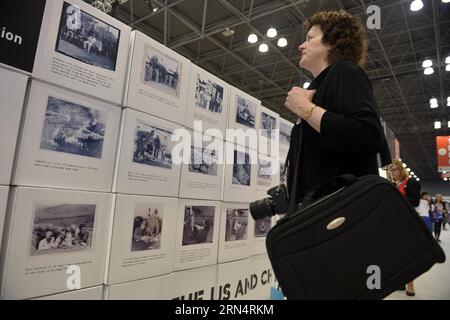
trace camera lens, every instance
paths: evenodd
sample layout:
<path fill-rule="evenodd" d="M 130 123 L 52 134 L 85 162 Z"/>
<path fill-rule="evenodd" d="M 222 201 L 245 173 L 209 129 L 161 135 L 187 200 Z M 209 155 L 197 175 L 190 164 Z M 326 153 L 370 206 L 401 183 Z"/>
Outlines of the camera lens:
<path fill-rule="evenodd" d="M 251 215 L 254 220 L 258 220 L 262 219 L 266 217 L 273 216 L 275 213 L 273 207 L 272 200 L 270 197 L 255 201 L 251 203 L 250 203 L 249 207 Z"/>

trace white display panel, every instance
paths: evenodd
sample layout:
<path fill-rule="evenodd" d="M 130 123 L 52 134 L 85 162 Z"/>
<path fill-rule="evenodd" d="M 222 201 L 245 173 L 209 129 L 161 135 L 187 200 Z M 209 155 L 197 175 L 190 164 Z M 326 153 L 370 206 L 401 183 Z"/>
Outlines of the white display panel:
<path fill-rule="evenodd" d="M 280 137 L 278 133 L 280 128 L 279 118 L 278 114 L 263 106 L 259 106 L 257 123 L 259 124 L 258 137 L 258 151 L 261 153 L 274 155 L 280 150 L 279 141 Z"/>
<path fill-rule="evenodd" d="M 246 258 L 251 255 L 249 228 L 250 213 L 248 204 L 238 203 L 233 203 L 223 202 L 222 207 L 221 220 L 219 238 L 219 247 L 218 262 L 221 263 Z"/>
<path fill-rule="evenodd" d="M 15 185 L 50 187 L 99 191 L 107 192 L 111 190 L 121 111 L 119 107 L 96 100 L 33 80 L 27 106 L 25 122 L 21 138 L 17 164 L 13 181 Z"/>
<path fill-rule="evenodd" d="M 174 270 L 180 270 L 210 265 L 217 263 L 218 246 L 220 219 L 220 202 L 216 201 L 190 200 L 186 199 L 180 199 L 178 207 L 178 216 L 176 233 L 177 237 L 175 245 L 175 249 Z"/>
<path fill-rule="evenodd" d="M 224 162 L 224 155 L 220 148 L 223 144 L 223 141 L 217 138 L 211 137 L 210 140 L 202 142 L 202 148 L 198 148 L 194 143 L 194 133 L 190 131 L 192 139 L 190 149 L 190 163 L 182 165 L 180 183 L 179 198 L 185 198 L 211 200 L 222 200 L 223 189 L 224 169 L 223 160 Z M 201 134 L 197 132 L 195 134 Z"/>
<path fill-rule="evenodd" d="M 125 105 L 152 115 L 180 124 L 184 124 L 185 120 L 187 95 L 189 87 L 189 77 L 190 61 L 179 54 L 161 44 L 138 31 L 132 31 L 132 43 L 131 64 L 129 68 L 127 91 Z"/>
<path fill-rule="evenodd" d="M 241 146 L 234 145 L 230 142 L 225 143 L 226 158 L 224 182 L 224 191 L 223 200 L 230 202 L 238 202 L 249 203 L 255 198 L 257 170 L 257 151 Z"/>
<path fill-rule="evenodd" d="M 257 173 L 256 194 L 258 198 L 262 198 L 267 197 L 267 190 L 279 184 L 279 159 L 275 157 L 268 156 L 263 154 L 259 154 L 257 168 Z"/>
<path fill-rule="evenodd" d="M 202 125 L 202 132 L 208 129 L 218 129 L 224 134 L 227 122 L 229 99 L 229 85 L 225 82 L 192 63 L 191 62 L 190 75 L 190 85 L 187 102 L 186 117 L 185 126 L 194 130 L 194 121 L 201 121 Z"/>
<path fill-rule="evenodd" d="M 106 287 L 106 299 L 111 300 L 168 300 L 172 298 L 173 286 L 173 274 L 168 274 L 166 275 L 135 281 L 128 282 L 109 286 Z"/>
<path fill-rule="evenodd" d="M 293 123 L 286 120 L 280 117 L 279 120 L 279 135 L 280 153 L 282 152 L 286 152 L 290 149 L 289 148 L 291 137 L 291 132 L 294 125 Z"/>
<path fill-rule="evenodd" d="M 71 290 L 77 288 L 85 288 L 103 284 L 107 246 L 108 230 L 112 208 L 112 194 L 37 188 L 20 188 L 12 188 L 13 194 L 10 213 L 8 211 L 8 222 L 5 226 L 5 231 L 7 242 L 2 253 L 2 282 L 1 299 L 23 299 L 53 294 Z"/>
<path fill-rule="evenodd" d="M 1 248 L 3 232 L 3 228 L 4 224 L 6 211 L 7 205 L 8 195 L 9 191 L 9 187 L 5 186 L 0 186 L 0 248 Z"/>
<path fill-rule="evenodd" d="M 11 175 L 15 150 L 19 128 L 20 119 L 22 111 L 26 89 L 28 77 L 24 75 L 1 68 L 0 69 L 0 95 L 1 99 L 0 104 L 0 147 L 2 151 L 0 154 L 0 184 L 9 185 L 11 180 Z"/>
<path fill-rule="evenodd" d="M 120 193 L 146 195 L 165 196 L 178 197 L 181 165 L 174 164 L 172 160 L 172 149 L 176 143 L 171 141 L 172 132 L 180 126 L 134 110 L 127 109 L 123 111 L 121 137 L 118 164 L 116 175 L 114 191 Z"/>
<path fill-rule="evenodd" d="M 217 300 L 217 265 L 210 266 L 181 271 L 173 273 L 173 281 L 174 285 L 173 288 L 172 299 L 177 300 Z"/>
<path fill-rule="evenodd" d="M 63 1 L 47 1 L 32 75 L 37 78 L 118 104 L 122 103 L 131 29 L 120 21 L 100 11 L 80 0 L 67 0 Z"/>
<path fill-rule="evenodd" d="M 171 198 L 136 196 L 117 195 L 115 207 L 109 265 L 108 284 L 112 284 L 146 278 L 169 273 L 173 271 L 173 257 L 175 237 L 174 229 L 177 219 L 177 199 Z"/>
<path fill-rule="evenodd" d="M 252 147 L 256 149 L 256 145 L 250 144 L 249 139 L 244 136 L 245 132 L 249 136 L 251 131 L 255 136 L 256 141 L 254 143 L 256 144 L 258 139 L 257 135 L 259 127 L 258 119 L 259 120 L 258 114 L 260 103 L 260 101 L 244 92 L 230 85 L 230 96 L 228 122 L 227 129 L 242 129 L 238 135 L 237 133 L 237 138 L 241 138 L 243 137 L 248 140 L 241 140 L 234 138 L 232 141 L 229 136 L 226 139 L 231 142 L 235 141 L 239 144 Z M 250 131 L 246 131 L 250 129 Z"/>
<path fill-rule="evenodd" d="M 265 240 L 266 242 L 266 236 L 269 231 L 274 223 L 275 217 L 266 217 L 255 221 L 250 215 L 249 220 L 249 230 L 250 242 L 251 242 L 250 246 L 251 256 L 263 254 L 267 253 L 266 245 Z"/>
<path fill-rule="evenodd" d="M 218 300 L 239 300 L 248 299 L 250 295 L 252 287 L 251 288 L 250 265 L 250 258 L 221 264 L 217 265 L 218 271 L 218 282 L 217 284 Z"/>
<path fill-rule="evenodd" d="M 266 253 L 262 255 L 254 256 L 250 258 L 251 289 L 248 299 L 257 300 L 270 300 L 271 288 L 274 282 L 275 278 L 273 270 L 269 259 Z"/>
<path fill-rule="evenodd" d="M 76 290 L 71 291 L 59 294 L 52 295 L 36 298 L 32 300 L 103 300 L 103 286 L 97 286 L 91 288 Z"/>

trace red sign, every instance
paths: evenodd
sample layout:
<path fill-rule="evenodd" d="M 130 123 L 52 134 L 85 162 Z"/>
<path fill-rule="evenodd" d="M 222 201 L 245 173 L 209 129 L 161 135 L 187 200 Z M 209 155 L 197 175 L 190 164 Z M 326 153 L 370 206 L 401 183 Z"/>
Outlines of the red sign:
<path fill-rule="evenodd" d="M 449 171 L 450 171 L 450 136 L 437 136 L 436 139 L 437 152 L 438 168 L 438 172 Z"/>

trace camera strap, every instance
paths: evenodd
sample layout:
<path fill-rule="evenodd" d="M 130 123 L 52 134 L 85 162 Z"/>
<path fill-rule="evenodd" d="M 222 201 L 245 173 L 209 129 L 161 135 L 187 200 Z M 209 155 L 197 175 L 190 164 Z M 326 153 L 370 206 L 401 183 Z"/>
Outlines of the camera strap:
<path fill-rule="evenodd" d="M 299 170 L 299 164 L 301 160 L 300 156 L 302 151 L 302 146 L 303 132 L 304 128 L 303 127 L 303 123 L 299 123 L 299 133 L 298 138 L 299 136 L 298 147 L 298 154 L 295 162 L 295 166 L 293 176 L 293 181 L 291 185 L 292 187 L 290 191 L 289 189 L 289 202 L 288 206 L 287 215 L 288 216 L 295 212 L 297 208 L 296 201 L 297 189 Z M 291 166 L 289 162 L 289 170 L 291 170 Z M 286 169 L 286 164 L 285 167 Z"/>

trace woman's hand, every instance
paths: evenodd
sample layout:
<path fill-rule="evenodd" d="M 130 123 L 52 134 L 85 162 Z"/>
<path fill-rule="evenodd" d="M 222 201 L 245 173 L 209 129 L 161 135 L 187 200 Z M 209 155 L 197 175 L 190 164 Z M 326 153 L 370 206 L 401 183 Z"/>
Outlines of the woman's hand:
<path fill-rule="evenodd" d="M 305 110 L 311 107 L 313 97 L 316 91 L 317 90 L 307 90 L 300 87 L 294 87 L 289 91 L 285 102 L 285 106 L 292 112 L 301 117 L 303 116 Z"/>

